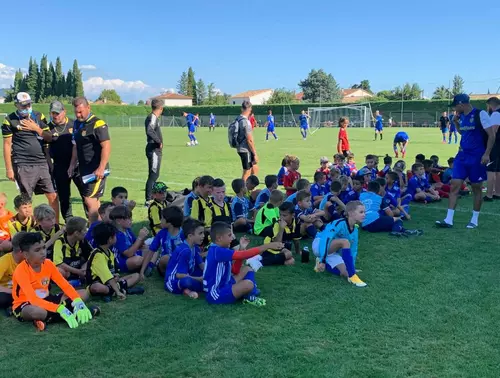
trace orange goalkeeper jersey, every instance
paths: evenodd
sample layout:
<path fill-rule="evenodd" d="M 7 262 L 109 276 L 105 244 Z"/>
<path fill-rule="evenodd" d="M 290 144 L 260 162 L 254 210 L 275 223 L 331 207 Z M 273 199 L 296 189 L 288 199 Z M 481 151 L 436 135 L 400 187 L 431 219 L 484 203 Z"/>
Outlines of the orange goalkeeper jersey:
<path fill-rule="evenodd" d="M 57 311 L 58 305 L 44 300 L 49 294 L 49 284 L 51 280 L 62 290 L 64 294 L 73 300 L 80 298 L 76 291 L 60 273 L 52 261 L 46 259 L 41 266 L 40 272 L 35 272 L 31 266 L 25 261 L 21 262 L 16 269 L 13 275 L 13 285 L 12 289 L 13 303 L 13 309 L 15 309 L 25 302 L 29 302 L 32 305 L 40 307 L 48 311 L 53 312 Z"/>

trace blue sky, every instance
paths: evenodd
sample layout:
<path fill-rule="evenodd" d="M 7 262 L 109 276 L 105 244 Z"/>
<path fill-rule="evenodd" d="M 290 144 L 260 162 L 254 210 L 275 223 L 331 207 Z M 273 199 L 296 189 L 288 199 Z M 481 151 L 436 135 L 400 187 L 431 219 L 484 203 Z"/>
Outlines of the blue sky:
<path fill-rule="evenodd" d="M 163 1 L 153 2 L 88 0 L 84 2 L 24 0 L 22 15 L 15 1 L 2 3 L 2 14 L 19 16 L 2 18 L 3 34 L 0 53 L 0 87 L 8 86 L 15 68 L 27 66 L 30 55 L 38 59 L 46 53 L 51 61 L 61 56 L 64 69 L 70 68 L 75 57 L 83 68 L 86 91 L 90 98 L 96 97 L 103 87 L 115 88 L 127 102 L 144 99 L 165 89 L 174 88 L 181 73 L 192 65 L 197 76 L 230 94 L 252 89 L 285 87 L 298 90 L 298 83 L 313 68 L 322 68 L 333 74 L 341 87 L 345 88 L 364 79 L 369 79 L 374 91 L 389 89 L 407 82 L 418 82 L 428 97 L 437 85 L 447 85 L 455 73 L 464 77 L 466 91 L 476 93 L 495 92 L 500 86 L 500 49 L 497 42 L 500 8 L 500 2 L 481 3 L 481 8 L 468 1 L 422 0 L 418 2 L 400 1 L 311 1 L 256 0 L 247 2 L 227 1 Z M 20 16 L 30 21 L 20 23 Z"/>

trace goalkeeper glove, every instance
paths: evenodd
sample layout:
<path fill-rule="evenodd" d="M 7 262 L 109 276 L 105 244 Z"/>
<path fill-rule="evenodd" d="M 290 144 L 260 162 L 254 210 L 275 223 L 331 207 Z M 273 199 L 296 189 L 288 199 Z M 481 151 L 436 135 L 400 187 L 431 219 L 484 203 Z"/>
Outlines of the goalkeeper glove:
<path fill-rule="evenodd" d="M 73 301 L 72 305 L 74 310 L 74 315 L 75 315 L 77 319 L 79 324 L 84 324 L 88 322 L 88 321 L 92 319 L 92 315 L 90 311 L 82 300 L 81 298 L 78 298 Z"/>
<path fill-rule="evenodd" d="M 57 312 L 61 317 L 68 325 L 71 329 L 76 328 L 78 327 L 78 323 L 76 319 L 74 314 L 66 308 L 64 304 L 62 304 L 57 308 Z"/>

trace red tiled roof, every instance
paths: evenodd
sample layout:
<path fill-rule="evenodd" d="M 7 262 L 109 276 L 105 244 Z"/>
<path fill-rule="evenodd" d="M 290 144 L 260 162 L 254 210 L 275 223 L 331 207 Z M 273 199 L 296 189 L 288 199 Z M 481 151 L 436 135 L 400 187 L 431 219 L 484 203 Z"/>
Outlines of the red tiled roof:
<path fill-rule="evenodd" d="M 260 90 L 251 90 L 247 91 L 231 96 L 231 98 L 249 98 L 266 92 L 273 91 L 272 89 L 262 89 Z"/>
<path fill-rule="evenodd" d="M 342 96 L 347 96 L 352 94 L 356 92 L 357 91 L 359 90 L 357 89 L 343 89 L 342 92 Z"/>
<path fill-rule="evenodd" d="M 469 95 L 470 99 L 477 100 L 482 100 L 482 99 L 486 100 L 492 97 L 495 97 L 500 98 L 500 94 L 471 94 Z"/>
<path fill-rule="evenodd" d="M 304 96 L 304 93 L 302 92 L 298 92 L 300 93 L 295 94 L 295 99 L 298 101 L 302 101 Z"/>
<path fill-rule="evenodd" d="M 153 97 L 159 99 L 186 99 L 184 100 L 191 99 L 192 101 L 192 97 L 179 94 L 175 93 L 165 93 L 158 96 Z"/>

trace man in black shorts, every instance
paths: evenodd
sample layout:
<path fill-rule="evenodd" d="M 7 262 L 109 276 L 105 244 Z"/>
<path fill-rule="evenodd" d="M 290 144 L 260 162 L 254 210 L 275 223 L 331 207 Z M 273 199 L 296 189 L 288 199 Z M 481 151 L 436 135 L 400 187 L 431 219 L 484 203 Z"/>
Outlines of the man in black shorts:
<path fill-rule="evenodd" d="M 108 127 L 106 123 L 91 113 L 90 105 L 85 97 L 78 97 L 73 100 L 73 104 L 76 120 L 74 121 L 73 138 L 73 147 L 71 163 L 68 172 L 68 177 L 72 176 L 77 165 L 83 182 L 82 189 L 82 195 L 89 215 L 97 214 L 100 203 L 100 198 L 104 194 L 106 176 L 109 171 L 109 158 L 111 150 L 111 145 Z"/>
<path fill-rule="evenodd" d="M 492 97 L 487 100 L 487 107 L 489 115 L 489 118 L 486 123 L 485 120 L 481 119 L 481 123 L 489 125 L 485 129 L 489 136 L 493 136 L 493 145 L 487 145 L 487 149 L 483 158 L 483 163 L 486 163 L 487 169 L 487 192 L 483 199 L 487 202 L 491 202 L 495 199 L 500 199 L 500 133 L 498 133 L 498 129 L 500 126 L 500 100 L 496 97 Z M 491 144 L 492 137 L 487 139 Z"/>
<path fill-rule="evenodd" d="M 162 156 L 163 140 L 159 121 L 163 110 L 163 101 L 160 99 L 153 99 L 151 103 L 152 111 L 147 117 L 145 121 L 145 128 L 147 139 L 146 152 L 146 156 L 148 160 L 148 178 L 146 182 L 145 195 L 146 204 L 152 200 L 152 190 L 154 183 L 159 179 Z"/>
<path fill-rule="evenodd" d="M 21 193 L 30 197 L 34 194 L 45 194 L 49 204 L 54 210 L 58 220 L 59 208 L 56 193 L 54 189 L 43 144 L 51 141 L 51 135 L 43 114 L 32 110 L 32 101 L 30 95 L 25 92 L 19 92 L 15 99 L 16 111 L 6 116 L 2 124 L 3 146 L 3 152 L 7 178 L 12 181 L 16 181 Z"/>
<path fill-rule="evenodd" d="M 237 148 L 237 152 L 241 160 L 243 170 L 242 179 L 246 180 L 251 174 L 258 175 L 258 158 L 253 137 L 251 124 L 248 118 L 252 111 L 252 104 L 248 101 L 244 101 L 242 105 L 241 115 L 238 119 L 239 134 L 242 139 Z"/>
<path fill-rule="evenodd" d="M 71 162 L 73 146 L 72 141 L 72 137 L 74 121 L 66 116 L 66 111 L 63 104 L 59 101 L 53 101 L 50 105 L 51 120 L 48 124 L 52 138 L 49 148 L 50 156 L 53 162 L 52 176 L 57 190 L 59 201 L 62 216 L 66 221 L 73 216 L 70 199 L 71 195 L 71 183 L 73 180 L 81 195 L 83 192 L 83 184 L 77 168 L 72 176 L 68 176 L 68 170 Z"/>

